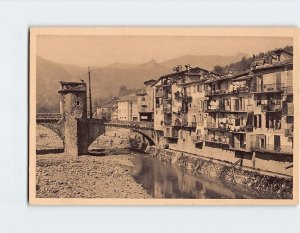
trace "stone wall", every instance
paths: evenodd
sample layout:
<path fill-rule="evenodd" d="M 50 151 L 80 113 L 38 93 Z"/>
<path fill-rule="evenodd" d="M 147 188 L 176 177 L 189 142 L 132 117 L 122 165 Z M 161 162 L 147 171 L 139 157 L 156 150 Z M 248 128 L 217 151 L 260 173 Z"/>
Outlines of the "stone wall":
<path fill-rule="evenodd" d="M 156 147 L 150 147 L 146 149 L 148 153 L 162 161 L 174 164 L 184 170 L 188 170 L 193 172 L 196 174 L 207 177 L 211 179 L 221 179 L 227 186 L 234 186 L 235 189 L 239 189 L 252 195 L 257 196 L 257 198 L 274 198 L 287 199 L 292 198 L 293 188 L 293 180 L 291 177 L 278 175 L 247 168 L 241 166 L 240 160 L 234 167 L 232 163 L 217 160 L 200 156 L 196 156 L 192 154 L 166 149 L 159 149 Z"/>

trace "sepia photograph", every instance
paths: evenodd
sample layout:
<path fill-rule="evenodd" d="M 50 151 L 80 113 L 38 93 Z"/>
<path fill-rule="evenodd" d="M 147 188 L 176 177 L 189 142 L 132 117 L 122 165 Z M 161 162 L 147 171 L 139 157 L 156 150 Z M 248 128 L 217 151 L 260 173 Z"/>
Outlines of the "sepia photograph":
<path fill-rule="evenodd" d="M 295 28 L 166 28 L 128 28 L 122 27 L 104 28 L 30 28 L 29 55 L 29 203 L 35 205 L 191 205 L 253 205 L 298 205 L 299 150 L 298 146 L 299 122 L 298 116 L 299 72 L 299 30 Z"/>

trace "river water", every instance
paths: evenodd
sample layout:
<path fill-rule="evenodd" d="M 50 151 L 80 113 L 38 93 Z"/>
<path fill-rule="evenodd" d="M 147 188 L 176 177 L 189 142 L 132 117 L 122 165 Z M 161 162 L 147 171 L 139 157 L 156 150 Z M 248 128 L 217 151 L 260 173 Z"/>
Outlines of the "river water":
<path fill-rule="evenodd" d="M 141 154 L 136 154 L 132 160 L 134 165 L 132 175 L 136 181 L 142 185 L 154 198 L 166 198 L 189 199 L 239 199 L 250 198 L 250 197 L 235 191 L 233 187 L 231 188 L 224 185 L 221 181 L 213 180 L 209 180 L 205 178 L 202 178 L 194 174 L 183 171 L 171 164 L 163 162 L 150 156 Z"/>

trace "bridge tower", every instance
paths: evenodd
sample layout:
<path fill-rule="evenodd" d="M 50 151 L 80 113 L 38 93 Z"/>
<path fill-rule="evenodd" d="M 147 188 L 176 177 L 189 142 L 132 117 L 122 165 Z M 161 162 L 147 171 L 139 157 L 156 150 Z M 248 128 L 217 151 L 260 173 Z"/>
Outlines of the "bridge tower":
<path fill-rule="evenodd" d="M 88 143 L 88 139 L 85 138 L 89 135 L 86 131 L 88 131 L 87 106 L 87 86 L 85 82 L 67 82 L 61 81 L 61 89 L 59 90 L 60 98 L 61 114 L 62 112 L 64 122 L 63 126 L 64 138 L 64 142 L 65 152 L 67 156 L 76 156 L 82 154 L 87 153 Z"/>

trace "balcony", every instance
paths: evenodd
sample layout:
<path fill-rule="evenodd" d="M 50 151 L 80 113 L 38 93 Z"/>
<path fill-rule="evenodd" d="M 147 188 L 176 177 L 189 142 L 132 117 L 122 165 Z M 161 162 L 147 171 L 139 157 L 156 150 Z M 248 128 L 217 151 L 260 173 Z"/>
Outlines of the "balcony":
<path fill-rule="evenodd" d="M 169 80 L 164 80 L 162 81 L 162 85 L 166 87 L 171 86 L 171 80 L 167 79 Z"/>
<path fill-rule="evenodd" d="M 162 97 L 163 101 L 165 102 L 169 102 L 173 99 L 172 98 L 171 94 L 164 94 Z"/>
<path fill-rule="evenodd" d="M 153 110 L 151 110 L 147 107 L 140 107 L 139 112 L 144 113 L 146 113 L 153 112 Z"/>
<path fill-rule="evenodd" d="M 290 87 L 283 87 L 283 94 L 288 95 L 294 94 L 293 93 L 293 86 L 288 86 Z"/>
<path fill-rule="evenodd" d="M 210 107 L 204 112 L 209 112 L 207 113 L 214 112 L 219 112 L 220 111 L 219 107 Z"/>
<path fill-rule="evenodd" d="M 212 95 L 222 95 L 231 94 L 232 92 L 226 89 L 220 89 L 212 91 Z"/>
<path fill-rule="evenodd" d="M 246 144 L 241 144 L 238 142 L 236 143 L 235 143 L 229 147 L 231 148 L 229 149 L 241 151 L 245 151 L 246 149 Z"/>
<path fill-rule="evenodd" d="M 249 93 L 250 89 L 249 87 L 245 85 L 246 86 L 242 86 L 238 87 L 235 89 L 233 91 L 234 94 L 241 93 Z"/>
<path fill-rule="evenodd" d="M 204 141 L 209 142 L 216 143 L 220 144 L 229 145 L 230 141 L 230 139 L 228 137 L 224 136 L 207 135 L 206 135 L 205 134 Z"/>
<path fill-rule="evenodd" d="M 197 124 L 197 122 L 190 122 L 184 119 L 180 120 L 176 120 L 174 124 L 174 126 L 179 127 L 192 128 L 196 128 Z"/>
<path fill-rule="evenodd" d="M 170 104 L 168 104 L 164 103 L 163 108 L 163 112 L 166 113 L 172 113 L 172 108 Z"/>
<path fill-rule="evenodd" d="M 251 125 L 247 125 L 249 126 L 242 125 L 244 126 L 233 126 L 230 130 L 230 132 L 236 133 L 240 133 L 251 132 L 253 131 L 253 126 Z"/>
<path fill-rule="evenodd" d="M 259 145 L 258 143 L 254 142 L 252 143 L 251 144 L 251 149 L 255 151 L 264 152 L 274 153 L 285 154 L 293 154 L 293 148 L 292 146 L 282 145 L 275 145 L 271 144 Z"/>
<path fill-rule="evenodd" d="M 215 122 L 207 122 L 207 128 L 210 129 L 218 129 L 219 128 L 217 123 Z"/>
<path fill-rule="evenodd" d="M 172 138 L 177 139 L 178 137 L 178 131 L 173 129 L 172 127 L 166 127 L 164 137 L 168 138 Z"/>
<path fill-rule="evenodd" d="M 172 118 L 170 117 L 164 117 L 164 124 L 167 125 L 171 125 L 172 123 Z"/>
<path fill-rule="evenodd" d="M 283 84 L 281 83 L 275 83 L 273 84 L 268 84 L 252 86 L 251 88 L 251 92 L 256 93 L 270 93 L 279 92 L 283 91 Z"/>
<path fill-rule="evenodd" d="M 209 129 L 221 132 L 239 133 L 244 133 L 253 131 L 253 126 L 251 125 L 247 125 L 249 126 L 244 125 L 236 126 L 230 123 L 227 123 L 221 122 L 218 124 L 215 122 L 207 122 L 207 124 L 206 128 Z"/>
<path fill-rule="evenodd" d="M 262 104 L 261 107 L 261 111 L 264 112 L 278 112 L 282 111 L 282 109 L 281 104 Z"/>
<path fill-rule="evenodd" d="M 192 138 L 193 143 L 196 143 L 194 144 L 199 143 L 204 141 L 204 137 L 201 135 L 196 135 L 192 136 Z"/>
<path fill-rule="evenodd" d="M 178 92 L 175 93 L 175 99 L 177 100 L 186 99 L 190 99 L 190 100 L 193 98 L 186 93 L 183 93 L 178 91 Z"/>
<path fill-rule="evenodd" d="M 212 96 L 212 90 L 205 90 L 205 96 L 207 97 Z"/>

